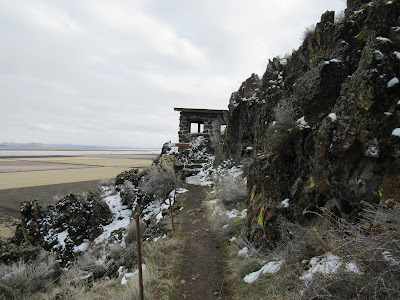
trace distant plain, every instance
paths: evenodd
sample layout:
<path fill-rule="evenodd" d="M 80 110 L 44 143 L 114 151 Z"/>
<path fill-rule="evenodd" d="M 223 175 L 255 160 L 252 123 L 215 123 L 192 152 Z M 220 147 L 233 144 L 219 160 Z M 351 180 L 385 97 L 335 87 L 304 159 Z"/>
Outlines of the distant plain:
<path fill-rule="evenodd" d="M 152 154 L 97 154 L 99 155 L 61 156 L 50 156 L 0 157 L 0 220 L 7 216 L 19 217 L 19 213 L 21 202 L 32 199 L 36 199 L 42 203 L 55 203 L 57 200 L 71 192 L 76 193 L 86 192 L 99 186 L 100 180 L 114 178 L 123 171 L 133 168 L 142 168 L 150 166 L 157 155 Z"/>

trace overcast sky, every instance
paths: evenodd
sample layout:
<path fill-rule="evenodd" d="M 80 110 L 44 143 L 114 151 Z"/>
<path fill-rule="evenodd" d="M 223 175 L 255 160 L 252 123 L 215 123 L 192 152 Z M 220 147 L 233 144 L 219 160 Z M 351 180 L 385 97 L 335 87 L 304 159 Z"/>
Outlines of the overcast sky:
<path fill-rule="evenodd" d="M 179 113 L 173 111 L 173 107 L 188 107 L 226 109 L 232 92 L 236 91 L 244 80 L 254 73 L 262 76 L 269 60 L 278 55 L 283 56 L 300 46 L 303 33 L 306 27 L 319 21 L 321 14 L 328 10 L 342 11 L 345 7 L 345 0 L 239 0 L 131 0 L 127 1 L 109 0 L 0 0 L 0 141 L 17 142 L 40 142 L 44 143 L 144 147 L 159 147 L 167 140 L 177 141 Z"/>

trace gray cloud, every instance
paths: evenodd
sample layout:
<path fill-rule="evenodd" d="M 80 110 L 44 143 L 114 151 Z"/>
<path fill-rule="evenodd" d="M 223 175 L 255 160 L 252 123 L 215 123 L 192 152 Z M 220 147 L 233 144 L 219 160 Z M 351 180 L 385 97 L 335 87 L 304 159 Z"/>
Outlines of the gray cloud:
<path fill-rule="evenodd" d="M 230 0 L 210 1 L 186 1 L 182 0 L 160 1 L 117 1 L 95 0 L 22 1 L 1 1 L 0 6 L 0 33 L 3 45 L 0 49 L 0 127 L 0 140 L 30 142 L 86 144 L 114 146 L 131 146 L 160 147 L 165 140 L 177 140 L 178 113 L 173 111 L 174 106 L 185 107 L 226 108 L 231 93 L 253 72 L 263 75 L 268 59 L 278 55 L 284 55 L 300 45 L 300 39 L 305 27 L 317 22 L 324 10 L 344 10 L 345 2 L 340 0 L 270 1 L 259 0 L 239 1 Z"/>

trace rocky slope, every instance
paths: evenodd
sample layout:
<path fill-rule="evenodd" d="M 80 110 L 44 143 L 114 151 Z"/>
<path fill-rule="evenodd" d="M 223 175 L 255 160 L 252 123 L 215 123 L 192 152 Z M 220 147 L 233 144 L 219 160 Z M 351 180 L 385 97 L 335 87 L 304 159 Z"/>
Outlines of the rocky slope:
<path fill-rule="evenodd" d="M 278 228 L 281 217 L 298 222 L 306 221 L 310 215 L 305 212 L 324 207 L 343 217 L 355 219 L 363 201 L 397 205 L 400 191 L 400 118 L 399 84 L 400 70 L 400 1 L 379 1 L 347 0 L 348 7 L 340 20 L 335 20 L 335 12 L 326 12 L 313 30 L 307 29 L 302 46 L 289 57 L 272 59 L 261 79 L 254 74 L 242 84 L 238 91 L 231 95 L 224 146 L 224 155 L 239 162 L 247 156 L 253 159 L 248 178 L 248 209 L 247 224 L 251 240 L 258 246 L 268 247 L 279 239 Z"/>

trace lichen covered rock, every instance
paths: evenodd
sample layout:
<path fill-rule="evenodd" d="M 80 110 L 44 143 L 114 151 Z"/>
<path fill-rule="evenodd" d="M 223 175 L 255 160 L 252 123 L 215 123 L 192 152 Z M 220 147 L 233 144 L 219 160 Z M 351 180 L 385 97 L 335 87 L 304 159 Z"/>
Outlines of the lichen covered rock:
<path fill-rule="evenodd" d="M 363 201 L 374 203 L 382 201 L 395 202 L 400 200 L 400 138 L 393 132 L 400 127 L 399 92 L 400 61 L 397 54 L 400 48 L 399 19 L 400 1 L 355 1 L 349 1 L 344 20 L 334 22 L 334 12 L 326 12 L 313 30 L 308 31 L 300 48 L 284 59 L 276 58 L 270 61 L 261 81 L 254 75 L 244 82 L 238 91 L 231 96 L 224 155 L 239 162 L 244 156 L 251 156 L 254 161 L 250 167 L 248 179 L 248 214 L 246 222 L 250 239 L 258 246 L 271 247 L 279 240 L 279 218 L 285 218 L 295 222 L 304 222 L 313 215 L 307 212 L 323 207 L 342 217 L 356 219 Z M 295 118 L 299 120 L 293 127 L 277 136 L 274 128 L 283 116 L 276 113 L 286 102 L 294 107 Z"/>

